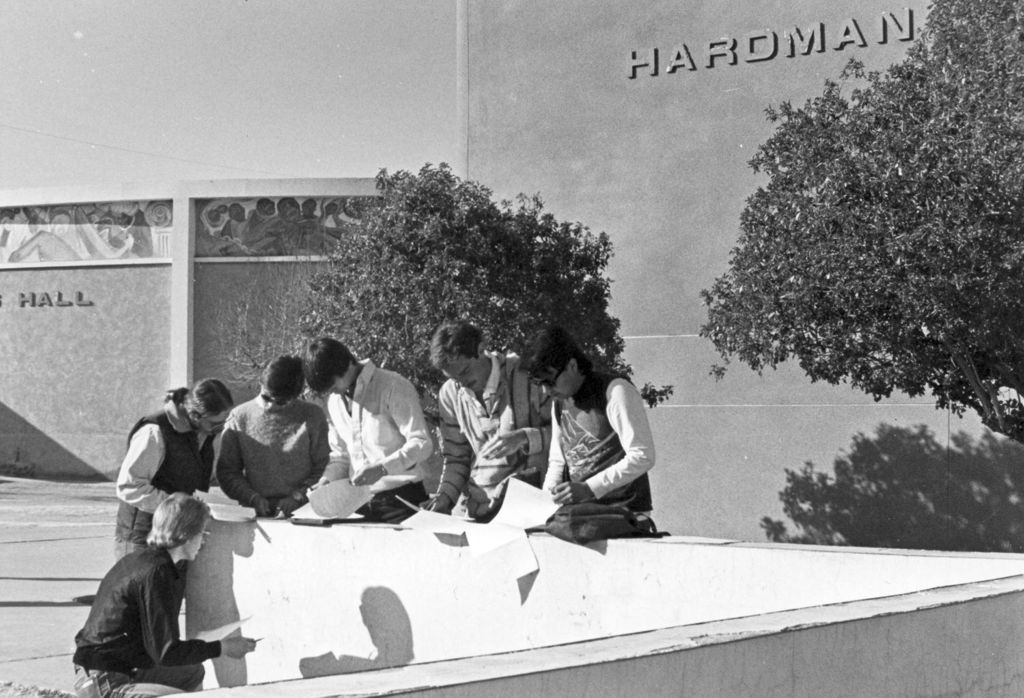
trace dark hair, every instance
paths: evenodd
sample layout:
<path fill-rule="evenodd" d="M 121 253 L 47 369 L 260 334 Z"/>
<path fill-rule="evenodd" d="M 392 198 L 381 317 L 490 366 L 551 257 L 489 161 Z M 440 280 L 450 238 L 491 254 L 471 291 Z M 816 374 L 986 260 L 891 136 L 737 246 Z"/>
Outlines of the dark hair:
<path fill-rule="evenodd" d="M 482 332 L 476 326 L 464 321 L 449 321 L 440 325 L 433 335 L 430 346 L 430 359 L 433 366 L 440 370 L 444 370 L 450 362 L 459 357 L 476 358 L 483 338 Z"/>
<path fill-rule="evenodd" d="M 158 505 L 153 516 L 151 529 L 147 537 L 147 542 L 151 547 L 171 549 L 182 545 L 203 531 L 211 516 L 210 508 L 206 503 L 182 492 L 177 492 L 171 494 Z"/>
<path fill-rule="evenodd" d="M 303 364 L 303 369 L 306 381 L 312 391 L 320 393 L 326 391 L 333 385 L 336 378 L 344 376 L 355 361 L 353 354 L 344 344 L 330 337 L 320 337 L 309 344 L 306 349 Z"/>
<path fill-rule="evenodd" d="M 196 382 L 191 391 L 187 388 L 183 387 L 167 391 L 165 398 L 165 402 L 169 401 L 186 410 L 190 417 L 198 419 L 206 415 L 223 413 L 235 406 L 231 392 L 220 380 L 213 378 L 206 378 Z"/>
<path fill-rule="evenodd" d="M 535 335 L 526 354 L 524 364 L 531 377 L 536 377 L 550 369 L 563 370 L 571 359 L 575 359 L 580 373 L 587 376 L 592 370 L 592 363 L 572 336 L 562 327 L 555 325 L 551 325 Z"/>
<path fill-rule="evenodd" d="M 303 362 L 298 356 L 282 355 L 271 361 L 265 368 L 261 376 L 261 383 L 264 389 L 272 398 L 296 399 L 303 391 Z"/>

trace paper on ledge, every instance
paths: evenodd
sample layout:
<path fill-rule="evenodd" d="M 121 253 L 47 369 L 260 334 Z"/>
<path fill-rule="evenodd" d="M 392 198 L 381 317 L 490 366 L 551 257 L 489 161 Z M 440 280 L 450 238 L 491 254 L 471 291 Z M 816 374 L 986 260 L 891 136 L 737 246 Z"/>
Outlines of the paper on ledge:
<path fill-rule="evenodd" d="M 355 487 L 347 478 L 330 482 L 317 488 L 309 493 L 309 505 L 317 518 L 326 519 L 341 519 L 349 516 L 371 499 L 372 495 L 369 487 Z M 304 512 L 304 518 L 313 518 L 308 516 L 308 512 Z M 294 511 L 293 516 L 298 513 Z"/>
<path fill-rule="evenodd" d="M 551 494 L 514 478 L 508 482 L 504 501 L 500 510 L 491 523 L 503 524 L 523 529 L 544 525 L 550 517 L 560 506 L 552 500 Z"/>

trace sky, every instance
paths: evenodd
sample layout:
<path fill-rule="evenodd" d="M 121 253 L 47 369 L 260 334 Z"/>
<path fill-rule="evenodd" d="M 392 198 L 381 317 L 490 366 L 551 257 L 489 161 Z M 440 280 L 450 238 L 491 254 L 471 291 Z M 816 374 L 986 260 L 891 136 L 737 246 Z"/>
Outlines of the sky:
<path fill-rule="evenodd" d="M 453 162 L 456 154 L 456 0 L 1 0 L 0 85 L 0 189 L 190 180 L 283 177 L 371 177 L 380 170 L 417 169 L 426 163 Z"/>

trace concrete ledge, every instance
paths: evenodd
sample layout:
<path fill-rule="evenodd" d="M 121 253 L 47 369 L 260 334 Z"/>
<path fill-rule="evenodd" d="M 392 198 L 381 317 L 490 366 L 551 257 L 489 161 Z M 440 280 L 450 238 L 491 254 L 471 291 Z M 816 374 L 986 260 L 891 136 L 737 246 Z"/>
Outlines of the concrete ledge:
<path fill-rule="evenodd" d="M 210 698 L 329 697 L 408 695 L 456 698 L 475 696 L 705 696 L 745 698 L 848 696 L 1017 696 L 1024 687 L 1024 662 L 1018 650 L 1024 634 L 1024 577 L 1016 577 L 923 591 L 889 598 L 845 603 L 652 631 L 546 648 L 338 676 L 209 691 Z"/>
<path fill-rule="evenodd" d="M 768 643 L 765 652 L 788 666 L 796 659 L 778 653 L 793 652 L 806 641 L 788 637 L 795 632 L 841 633 L 832 626 L 866 622 L 872 643 L 887 644 L 887 636 L 935 607 L 939 625 L 926 624 L 915 643 L 928 645 L 947 623 L 970 624 L 969 637 L 989 643 L 990 637 L 1024 638 L 1017 623 L 994 611 L 989 621 L 955 619 L 954 605 L 987 603 L 1020 609 L 1024 556 L 808 547 L 678 538 L 608 541 L 583 547 L 541 535 L 482 554 L 457 541 L 422 531 L 375 525 L 346 524 L 325 528 L 262 520 L 256 522 L 213 522 L 211 538 L 190 570 L 186 627 L 189 634 L 242 619 L 246 635 L 266 638 L 246 660 L 216 659 L 208 676 L 208 687 L 253 686 L 302 679 L 300 692 L 325 690 L 327 695 L 444 690 L 468 681 L 551 681 L 569 668 L 613 674 L 591 687 L 616 686 L 623 661 L 630 665 L 726 643 Z M 767 662 L 758 653 L 749 659 L 752 668 Z M 882 622 L 893 614 L 915 618 Z M 532 572 L 523 573 L 526 558 L 533 562 Z M 673 660 L 688 665 L 688 653 Z M 817 639 L 802 650 L 813 653 Z M 849 651 L 836 646 L 836 658 Z"/>

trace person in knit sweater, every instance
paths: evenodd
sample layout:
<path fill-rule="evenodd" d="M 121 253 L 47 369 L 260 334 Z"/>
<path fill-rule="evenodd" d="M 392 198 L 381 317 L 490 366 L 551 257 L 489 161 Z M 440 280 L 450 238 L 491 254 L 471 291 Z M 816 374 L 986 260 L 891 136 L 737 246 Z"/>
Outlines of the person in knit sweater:
<path fill-rule="evenodd" d="M 428 508 L 441 513 L 450 513 L 457 504 L 477 521 L 487 521 L 495 515 L 500 507 L 508 480 L 514 477 L 536 487 L 540 487 L 546 467 L 551 435 L 551 401 L 541 388 L 532 384 L 517 355 L 485 352 L 482 332 L 471 323 L 460 321 L 441 324 L 433 335 L 430 352 L 432 364 L 448 377 L 438 394 L 441 423 L 443 467 L 441 482 Z"/>
<path fill-rule="evenodd" d="M 293 356 L 281 356 L 270 363 L 262 374 L 260 395 L 232 410 L 225 425 L 217 467 L 217 474 L 222 490 L 241 505 L 254 508 L 259 516 L 289 515 L 307 501 L 307 490 L 321 478 L 330 456 L 327 420 L 322 407 L 299 399 L 304 383 L 302 360 Z"/>

